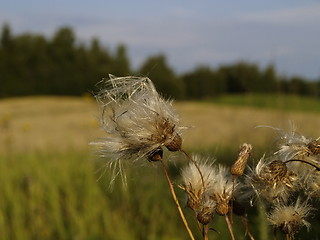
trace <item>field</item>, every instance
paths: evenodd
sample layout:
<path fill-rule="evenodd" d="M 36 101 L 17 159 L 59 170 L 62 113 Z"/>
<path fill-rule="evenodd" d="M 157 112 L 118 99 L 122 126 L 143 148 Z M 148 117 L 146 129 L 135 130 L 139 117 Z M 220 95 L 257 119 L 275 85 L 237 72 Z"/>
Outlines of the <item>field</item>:
<path fill-rule="evenodd" d="M 104 132 L 99 127 L 99 112 L 94 100 L 89 96 L 80 98 L 58 97 L 32 97 L 0 100 L 0 239 L 111 239 L 186 239 L 187 235 L 171 199 L 159 165 L 146 162 L 132 166 L 128 170 L 129 185 L 125 190 L 119 181 L 114 188 L 111 192 L 109 186 L 108 171 L 102 175 L 104 160 L 97 157 L 88 143 L 104 136 Z M 217 158 L 221 162 L 231 163 L 236 156 L 239 145 L 244 142 L 252 143 L 256 150 L 252 161 L 256 161 L 273 147 L 278 133 L 274 130 L 257 126 L 266 125 L 290 130 L 290 122 L 294 122 L 299 133 L 316 138 L 320 135 L 320 115 L 317 101 L 308 101 L 296 98 L 287 100 L 280 105 L 264 104 L 255 99 L 245 100 L 241 106 L 232 98 L 221 99 L 215 102 L 178 102 L 174 105 L 181 118 L 181 124 L 190 128 L 183 133 L 184 147 L 191 152 L 201 152 Z M 263 214 L 259 210 L 251 220 L 260 222 L 253 231 L 258 237 L 255 239 L 269 239 Z M 210 233 L 210 239 L 228 239 L 229 236 L 223 221 L 217 217 L 214 228 L 218 231 Z M 185 161 L 176 154 L 170 158 L 171 162 L 169 170 L 175 181 L 179 184 L 178 169 Z M 240 220 L 235 219 L 239 222 L 235 230 L 238 235 L 245 239 Z M 185 202 L 183 193 L 177 189 L 180 201 Z M 184 209 L 189 219 L 193 218 L 188 209 Z"/>

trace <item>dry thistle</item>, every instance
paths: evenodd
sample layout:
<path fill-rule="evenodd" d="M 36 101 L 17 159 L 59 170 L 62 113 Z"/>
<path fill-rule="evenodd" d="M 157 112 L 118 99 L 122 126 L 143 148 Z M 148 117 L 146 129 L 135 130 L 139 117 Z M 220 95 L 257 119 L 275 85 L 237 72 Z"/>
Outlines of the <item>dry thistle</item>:
<path fill-rule="evenodd" d="M 197 214 L 197 219 L 201 224 L 206 225 L 208 224 L 212 221 L 214 212 L 216 206 L 216 202 L 210 196 L 206 195 L 205 195 L 201 202 L 201 204 Z"/>
<path fill-rule="evenodd" d="M 213 160 L 210 164 L 208 159 L 203 159 L 199 156 L 195 155 L 193 158 L 198 165 L 198 169 L 192 161 L 183 169 L 181 174 L 183 183 L 183 188 L 187 194 L 188 199 L 187 204 L 188 207 L 195 211 L 198 211 L 206 205 L 209 205 L 203 203 L 210 200 L 205 197 L 205 195 L 209 188 L 213 172 L 212 171 L 212 166 Z M 201 175 L 199 172 L 200 169 Z"/>
<path fill-rule="evenodd" d="M 301 184 L 304 184 L 304 188 L 306 195 L 317 200 L 319 200 L 320 198 L 320 172 L 318 171 L 311 171 L 308 176 L 305 177 L 305 181 Z"/>
<path fill-rule="evenodd" d="M 115 167 L 114 172 L 115 176 L 122 173 L 121 167 L 123 160 L 130 159 L 137 160 L 146 157 L 150 161 L 162 160 L 162 147 L 165 146 L 171 151 L 180 150 L 182 141 L 180 135 L 183 127 L 179 127 L 179 118 L 172 107 L 172 102 L 165 100 L 159 95 L 150 79 L 145 77 L 115 77 L 110 74 L 110 79 L 102 82 L 102 89 L 96 98 L 102 110 L 101 124 L 108 136 L 100 141 L 92 143 L 101 147 L 100 154 L 104 157 L 108 157 L 110 165 Z"/>
<path fill-rule="evenodd" d="M 298 176 L 293 172 L 287 169 L 287 167 L 285 163 L 279 160 L 275 160 L 270 162 L 266 161 L 263 156 L 258 163 L 255 168 L 249 175 L 246 182 L 254 190 L 257 195 L 262 197 L 266 200 L 270 202 L 274 201 L 276 199 L 283 202 L 286 202 L 291 193 L 298 190 L 299 185 Z"/>
<path fill-rule="evenodd" d="M 292 159 L 296 159 L 307 160 L 314 162 L 319 162 L 320 156 L 320 141 L 318 137 L 318 139 L 308 138 L 302 135 L 297 133 L 293 124 L 291 126 L 291 132 L 287 133 L 281 129 L 270 127 L 274 129 L 279 133 L 280 137 L 279 146 L 279 150 L 275 154 L 285 161 Z"/>
<path fill-rule="evenodd" d="M 233 196 L 233 190 L 237 188 L 238 184 L 236 182 L 234 186 L 233 185 L 232 177 L 229 173 L 229 171 L 226 167 L 219 165 L 218 166 L 213 168 L 212 181 L 211 179 L 209 194 L 215 201 L 216 203 L 216 212 L 220 215 L 226 215 L 229 211 L 230 201 L 232 200 Z"/>
<path fill-rule="evenodd" d="M 240 146 L 239 154 L 237 159 L 231 167 L 230 171 L 232 175 L 237 176 L 242 176 L 244 172 L 248 158 L 250 157 L 252 150 L 252 145 L 250 144 L 245 143 Z"/>
<path fill-rule="evenodd" d="M 317 155 L 319 155 L 320 153 L 320 142 L 319 138 L 315 140 L 311 140 L 307 145 L 307 149 L 308 149 L 310 154 Z"/>
<path fill-rule="evenodd" d="M 269 221 L 274 227 L 278 228 L 285 234 L 289 235 L 293 239 L 294 234 L 303 226 L 309 228 L 310 224 L 305 220 L 310 214 L 312 209 L 307 202 L 301 203 L 300 199 L 298 198 L 295 204 L 287 206 L 281 203 L 277 204 L 272 211 L 268 216 Z"/>

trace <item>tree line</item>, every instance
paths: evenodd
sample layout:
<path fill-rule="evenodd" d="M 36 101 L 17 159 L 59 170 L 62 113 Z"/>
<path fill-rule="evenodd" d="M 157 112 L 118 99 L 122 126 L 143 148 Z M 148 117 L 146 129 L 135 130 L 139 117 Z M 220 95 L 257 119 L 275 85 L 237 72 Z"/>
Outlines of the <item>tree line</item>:
<path fill-rule="evenodd" d="M 225 94 L 256 93 L 283 93 L 307 96 L 320 97 L 320 78 L 316 81 L 311 81 L 302 77 L 290 77 L 278 75 L 274 66 L 270 65 L 261 69 L 257 64 L 243 61 L 214 68 L 207 66 L 199 66 L 188 72 L 177 75 L 174 70 L 167 62 L 165 55 L 161 54 L 148 57 L 137 70 L 132 69 L 125 45 L 119 44 L 113 51 L 107 48 L 96 38 L 91 39 L 89 43 L 82 43 L 77 40 L 74 31 L 69 27 L 63 27 L 57 30 L 51 38 L 36 34 L 26 33 L 18 35 L 13 35 L 9 24 L 4 24 L 1 31 L 0 42 L 0 97 L 7 97 L 33 95 L 81 95 L 92 91 L 97 82 L 111 73 L 116 76 L 137 75 L 151 77 L 159 92 L 168 97 L 179 99 L 208 99 Z"/>

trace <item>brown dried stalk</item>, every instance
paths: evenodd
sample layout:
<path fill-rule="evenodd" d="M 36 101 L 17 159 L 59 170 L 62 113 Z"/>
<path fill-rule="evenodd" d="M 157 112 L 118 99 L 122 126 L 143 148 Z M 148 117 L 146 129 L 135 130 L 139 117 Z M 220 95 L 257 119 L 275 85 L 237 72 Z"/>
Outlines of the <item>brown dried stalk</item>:
<path fill-rule="evenodd" d="M 225 215 L 225 219 L 228 226 L 228 227 L 232 240 L 235 240 L 234 233 L 233 232 L 232 225 L 227 215 Z"/>
<path fill-rule="evenodd" d="M 190 237 L 190 239 L 195 240 L 195 239 L 192 232 L 191 231 L 188 225 L 188 223 L 181 208 L 178 200 L 174 190 L 173 185 L 169 176 L 168 172 L 164 163 L 162 159 L 160 161 L 162 165 L 167 181 L 174 201 L 177 207 L 181 218 L 187 230 Z"/>

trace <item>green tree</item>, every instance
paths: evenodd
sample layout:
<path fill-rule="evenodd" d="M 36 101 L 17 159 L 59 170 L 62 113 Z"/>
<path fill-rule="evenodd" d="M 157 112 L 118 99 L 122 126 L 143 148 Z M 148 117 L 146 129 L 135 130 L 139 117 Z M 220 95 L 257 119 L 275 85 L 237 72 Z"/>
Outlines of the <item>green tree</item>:
<path fill-rule="evenodd" d="M 246 93 L 251 92 L 258 91 L 259 87 L 259 84 L 261 84 L 261 77 L 258 66 L 256 64 L 252 64 L 244 62 L 240 62 L 233 65 L 222 66 L 218 70 L 219 75 L 226 81 L 227 88 L 227 92 L 232 93 Z"/>
<path fill-rule="evenodd" d="M 179 99 L 183 98 L 185 89 L 182 80 L 176 76 L 172 68 L 168 66 L 166 59 L 164 55 L 159 55 L 155 56 L 150 56 L 142 65 L 138 72 L 143 75 L 147 76 L 152 79 L 158 91 L 166 97 L 173 97 Z"/>
<path fill-rule="evenodd" d="M 127 51 L 125 45 L 121 44 L 117 47 L 115 56 L 114 56 L 112 74 L 116 76 L 121 76 L 130 75 L 130 62 L 127 56 Z"/>
<path fill-rule="evenodd" d="M 218 73 L 206 66 L 199 66 L 193 71 L 182 76 L 183 81 L 185 85 L 187 94 L 186 98 L 197 99 L 202 99 L 214 97 L 219 95 L 225 91 L 225 82 Z"/>
<path fill-rule="evenodd" d="M 80 69 L 75 69 L 76 57 L 74 46 L 75 42 L 75 36 L 72 29 L 69 27 L 63 27 L 54 34 L 53 38 L 49 44 L 49 53 L 51 61 L 50 65 L 52 74 L 48 80 L 50 81 L 51 89 L 57 94 L 70 94 L 78 92 L 78 88 L 80 83 L 73 76 L 75 72 Z"/>
<path fill-rule="evenodd" d="M 258 87 L 257 86 L 257 91 L 260 92 L 270 93 L 279 91 L 279 82 L 277 77 L 275 67 L 272 65 L 268 65 L 265 70 L 262 72 L 261 81 Z"/>
<path fill-rule="evenodd" d="M 9 25 L 5 23 L 2 28 L 1 34 L 0 45 L 3 50 L 8 50 L 12 47 L 13 43 L 12 38 L 11 29 Z"/>
<path fill-rule="evenodd" d="M 310 84 L 302 79 L 301 77 L 296 76 L 291 78 L 288 84 L 289 92 L 289 93 L 293 94 L 302 95 L 306 96 L 311 94 Z"/>
<path fill-rule="evenodd" d="M 14 40 L 12 35 L 10 26 L 8 24 L 4 24 L 2 27 L 0 41 L 0 75 L 1 73 L 0 82 L 0 96 L 10 96 L 13 91 L 15 91 L 15 84 L 11 81 L 9 80 L 11 79 L 13 74 L 14 74 L 14 57 L 12 54 L 14 46 Z"/>

